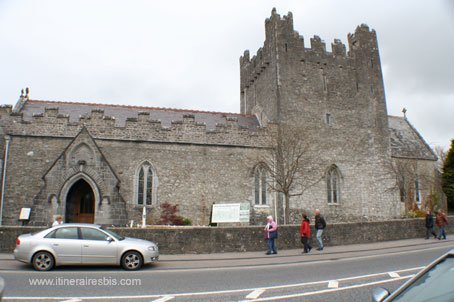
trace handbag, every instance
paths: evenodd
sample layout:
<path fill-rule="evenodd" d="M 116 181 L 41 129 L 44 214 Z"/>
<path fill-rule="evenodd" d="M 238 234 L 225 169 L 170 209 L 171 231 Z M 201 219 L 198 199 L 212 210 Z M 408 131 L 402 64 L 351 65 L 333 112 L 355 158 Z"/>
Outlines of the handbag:
<path fill-rule="evenodd" d="M 269 237 L 270 239 L 274 239 L 278 238 L 278 234 L 277 230 L 275 231 L 269 232 Z"/>

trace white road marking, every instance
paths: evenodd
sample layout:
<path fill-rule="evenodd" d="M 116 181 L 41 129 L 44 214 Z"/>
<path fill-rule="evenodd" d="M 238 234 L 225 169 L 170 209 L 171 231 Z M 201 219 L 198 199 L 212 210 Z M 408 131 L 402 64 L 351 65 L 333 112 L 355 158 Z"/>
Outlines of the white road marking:
<path fill-rule="evenodd" d="M 196 292 L 190 293 L 182 293 L 172 294 L 173 297 L 202 296 L 211 295 L 233 294 L 232 293 L 250 292 L 262 289 L 268 290 L 283 289 L 295 287 L 300 287 L 313 285 L 328 284 L 331 280 L 325 280 L 321 281 L 318 281 L 302 283 L 281 285 L 275 286 L 256 288 L 238 289 L 219 291 Z M 159 294 L 157 295 L 139 295 L 117 296 L 99 296 L 65 297 L 4 297 L 3 300 L 53 300 L 70 299 L 95 300 L 136 299 L 141 299 L 160 298 L 168 296 L 170 294 Z M 389 275 L 389 271 L 380 273 L 366 275 L 341 278 L 337 279 L 338 282 L 344 281 L 364 279 L 367 278 Z M 413 275 L 380 281 L 376 282 L 368 283 L 364 286 L 397 281 L 412 277 Z M 425 267 L 416 267 L 395 271 L 396 272 L 404 272 L 420 270 Z M 332 291 L 349 289 L 354 287 L 343 287 L 335 289 L 329 289 L 328 292 Z M 324 293 L 324 291 L 320 291 L 319 293 Z M 319 292 L 313 292 L 313 295 Z M 364 285 L 356 285 L 360 287 Z M 250 302 L 254 300 L 246 300 Z M 261 301 L 260 299 L 256 301 Z"/>
<path fill-rule="evenodd" d="M 68 300 L 64 300 L 60 302 L 80 302 L 83 300 L 77 299 L 70 299 Z"/>
<path fill-rule="evenodd" d="M 245 299 L 256 299 L 267 290 L 263 289 L 258 289 L 253 291 L 245 297 L 247 298 Z"/>
<path fill-rule="evenodd" d="M 400 278 L 383 280 L 367 283 L 349 286 L 339 288 L 335 289 L 329 289 L 317 291 L 300 293 L 296 294 L 278 296 L 263 298 L 253 300 L 241 301 L 244 302 L 250 302 L 271 301 L 280 300 L 292 298 L 296 298 L 300 297 L 318 295 L 322 294 L 335 292 L 342 291 L 359 288 L 371 286 L 385 283 L 394 282 L 399 280 L 403 280 L 413 277 L 411 276 L 406 276 Z"/>
<path fill-rule="evenodd" d="M 394 272 L 390 272 L 388 273 L 391 278 L 399 278 L 400 276 L 398 273 Z"/>
<path fill-rule="evenodd" d="M 339 286 L 339 282 L 335 280 L 331 280 L 333 281 L 329 281 L 328 286 L 328 288 L 338 288 Z"/>
<path fill-rule="evenodd" d="M 174 296 L 164 296 L 164 297 L 151 301 L 152 302 L 164 302 L 169 301 L 175 298 Z"/>

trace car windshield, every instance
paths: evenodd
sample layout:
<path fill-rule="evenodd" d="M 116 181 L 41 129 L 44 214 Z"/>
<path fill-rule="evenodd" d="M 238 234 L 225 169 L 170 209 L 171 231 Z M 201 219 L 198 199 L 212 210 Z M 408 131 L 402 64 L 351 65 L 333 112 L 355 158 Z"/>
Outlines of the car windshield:
<path fill-rule="evenodd" d="M 454 301 L 454 288 L 453 284 L 454 276 L 454 256 L 449 256 L 437 264 L 431 269 L 415 281 L 395 298 L 392 301 L 411 302 L 419 302 L 430 301 L 445 302 Z"/>
<path fill-rule="evenodd" d="M 125 239 L 126 238 L 122 236 L 115 233 L 115 232 L 102 228 L 100 228 L 111 236 L 120 241 Z"/>

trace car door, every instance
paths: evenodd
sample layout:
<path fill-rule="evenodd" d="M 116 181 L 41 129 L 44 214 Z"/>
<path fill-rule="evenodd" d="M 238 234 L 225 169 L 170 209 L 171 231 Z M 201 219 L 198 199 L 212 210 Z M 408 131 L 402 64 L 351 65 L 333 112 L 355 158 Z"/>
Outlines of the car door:
<path fill-rule="evenodd" d="M 65 264 L 81 264 L 81 240 L 79 240 L 78 229 L 77 227 L 61 227 L 50 233 L 43 239 L 49 247 L 55 254 L 57 258 L 56 260 L 58 265 Z"/>
<path fill-rule="evenodd" d="M 116 241 L 107 234 L 96 228 L 85 227 L 81 227 L 82 255 L 82 263 L 87 264 L 115 264 L 119 263 L 117 255 L 118 245 Z"/>

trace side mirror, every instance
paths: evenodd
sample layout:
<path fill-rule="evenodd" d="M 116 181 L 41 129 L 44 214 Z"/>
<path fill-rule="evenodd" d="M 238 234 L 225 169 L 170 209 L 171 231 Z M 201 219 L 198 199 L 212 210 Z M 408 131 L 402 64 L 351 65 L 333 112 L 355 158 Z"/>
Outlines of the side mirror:
<path fill-rule="evenodd" d="M 389 291 L 383 288 L 375 288 L 372 293 L 372 297 L 371 301 L 374 302 L 380 302 L 382 301 L 390 295 Z"/>
<path fill-rule="evenodd" d="M 108 241 L 110 243 L 114 241 L 112 237 L 108 236 L 106 237 L 106 241 Z"/>

